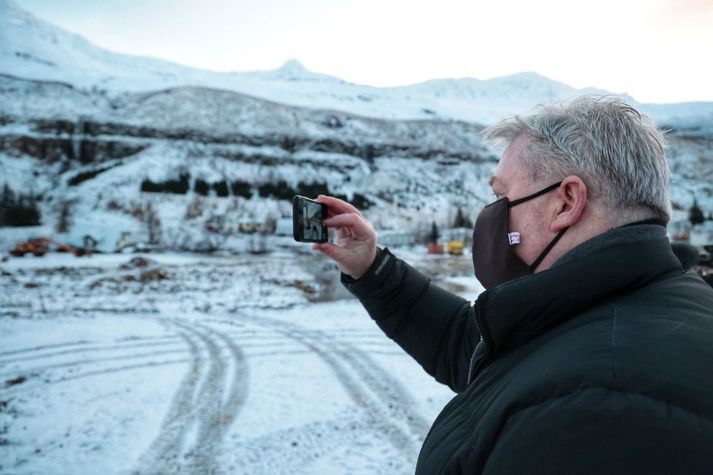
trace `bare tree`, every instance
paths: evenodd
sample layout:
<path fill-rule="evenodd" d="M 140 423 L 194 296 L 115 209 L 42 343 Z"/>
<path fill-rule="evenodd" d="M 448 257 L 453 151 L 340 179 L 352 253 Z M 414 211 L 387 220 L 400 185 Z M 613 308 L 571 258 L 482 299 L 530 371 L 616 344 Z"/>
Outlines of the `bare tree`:
<path fill-rule="evenodd" d="M 204 207 L 202 198 L 197 194 L 187 206 L 184 216 L 184 219 L 188 220 L 196 218 L 202 215 Z"/>
<path fill-rule="evenodd" d="M 161 222 L 157 212 L 152 202 L 150 201 L 146 203 L 143 215 L 144 221 L 147 227 L 148 240 L 150 244 L 159 244 L 161 240 Z"/>
<path fill-rule="evenodd" d="M 56 227 L 56 231 L 59 233 L 66 233 L 71 226 L 71 208 L 73 204 L 71 201 L 65 200 L 60 204 L 60 210 Z"/>

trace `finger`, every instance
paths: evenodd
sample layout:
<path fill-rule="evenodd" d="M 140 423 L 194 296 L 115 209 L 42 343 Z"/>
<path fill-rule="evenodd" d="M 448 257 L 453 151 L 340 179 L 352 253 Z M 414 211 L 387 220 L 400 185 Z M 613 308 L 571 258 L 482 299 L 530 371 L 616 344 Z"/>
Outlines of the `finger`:
<path fill-rule="evenodd" d="M 340 199 L 329 196 L 323 195 L 319 195 L 316 199 L 316 201 L 323 203 L 327 205 L 329 210 L 335 215 L 346 213 L 355 213 L 361 215 L 363 214 L 355 207 L 349 203 Z"/>
<path fill-rule="evenodd" d="M 338 263 L 341 263 L 345 256 L 345 251 L 341 248 L 331 243 L 319 243 L 315 248 L 323 254 Z"/>
<path fill-rule="evenodd" d="M 355 226 L 361 220 L 361 216 L 355 213 L 345 213 L 343 214 L 339 214 L 329 218 L 323 220 L 324 226 L 330 227 Z"/>
<path fill-rule="evenodd" d="M 319 195 L 315 200 L 319 202 L 327 205 L 328 209 L 328 216 L 330 217 L 341 214 L 346 213 L 356 213 L 361 215 L 361 212 L 355 207 L 349 203 L 343 200 L 329 196 L 325 195 Z"/>
<path fill-rule="evenodd" d="M 376 234 L 369 223 L 362 216 L 352 213 L 347 214 L 340 214 L 324 221 L 324 225 L 330 228 L 337 228 L 337 234 L 343 237 L 349 237 L 353 239 L 360 240 L 371 239 L 376 240 Z M 345 233 L 341 231 L 349 231 Z"/>

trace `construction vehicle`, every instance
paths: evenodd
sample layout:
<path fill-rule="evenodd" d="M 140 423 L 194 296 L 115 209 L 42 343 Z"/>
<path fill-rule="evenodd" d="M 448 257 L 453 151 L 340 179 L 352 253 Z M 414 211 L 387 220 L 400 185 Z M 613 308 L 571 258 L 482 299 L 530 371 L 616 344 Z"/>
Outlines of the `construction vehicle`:
<path fill-rule="evenodd" d="M 463 255 L 464 245 L 464 243 L 460 241 L 449 241 L 447 244 L 447 250 L 448 254 L 453 255 Z"/>
<path fill-rule="evenodd" d="M 428 253 L 431 254 L 443 254 L 443 248 L 442 244 L 433 242 L 428 244 Z"/>
<path fill-rule="evenodd" d="M 53 240 L 45 238 L 37 238 L 27 241 L 17 242 L 14 249 L 10 251 L 11 256 L 22 257 L 26 254 L 30 253 L 37 257 L 43 256 L 48 252 L 52 250 L 59 252 L 67 252 L 77 256 L 84 254 L 79 250 L 69 245 L 57 242 Z"/>

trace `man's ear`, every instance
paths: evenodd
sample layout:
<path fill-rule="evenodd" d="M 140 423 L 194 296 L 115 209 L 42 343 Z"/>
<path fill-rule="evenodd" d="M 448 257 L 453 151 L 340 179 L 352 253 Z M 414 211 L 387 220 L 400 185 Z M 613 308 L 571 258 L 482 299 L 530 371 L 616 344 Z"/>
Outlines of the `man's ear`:
<path fill-rule="evenodd" d="M 553 210 L 554 218 L 550 226 L 551 232 L 558 232 L 565 228 L 575 225 L 581 218 L 587 203 L 587 186 L 579 176 L 571 175 L 563 179 L 560 186 L 556 191 L 556 198 Z"/>

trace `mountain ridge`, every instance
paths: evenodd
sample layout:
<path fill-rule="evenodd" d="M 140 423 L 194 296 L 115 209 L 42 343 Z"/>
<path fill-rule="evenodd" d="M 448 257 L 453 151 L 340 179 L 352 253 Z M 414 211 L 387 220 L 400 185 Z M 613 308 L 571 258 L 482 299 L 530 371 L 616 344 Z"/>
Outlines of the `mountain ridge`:
<path fill-rule="evenodd" d="M 80 35 L 66 31 L 24 10 L 9 0 L 0 0 L 0 72 L 30 79 L 62 81 L 87 89 L 115 96 L 130 92 L 164 89 L 175 86 L 190 85 L 229 90 L 293 106 L 339 110 L 363 116 L 387 119 L 424 119 L 457 120 L 489 124 L 508 116 L 528 112 L 541 103 L 560 102 L 581 94 L 611 94 L 606 91 L 594 88 L 577 89 L 532 71 L 483 80 L 474 78 L 448 79 L 434 79 L 410 85 L 383 88 L 351 83 L 340 78 L 310 71 L 294 58 L 275 70 L 239 72 L 213 72 L 174 63 L 161 59 L 117 53 L 97 47 Z M 696 120 L 713 118 L 713 102 L 702 102 L 665 105 L 640 104 L 626 94 L 617 94 L 645 112 L 652 112 L 665 123 L 672 117 L 684 117 Z"/>
<path fill-rule="evenodd" d="M 449 227 L 460 208 L 471 218 L 492 198 L 487 182 L 497 163 L 497 151 L 484 144 L 480 133 L 487 123 L 527 110 L 540 102 L 555 102 L 585 92 L 606 93 L 597 89 L 579 90 L 532 72 L 491 79 L 438 79 L 396 88 L 361 86 L 307 70 L 298 60 L 290 60 L 277 70 L 240 73 L 215 73 L 188 69 L 165 61 L 119 55 L 96 47 L 79 36 L 61 30 L 19 9 L 7 15 L 8 1 L 0 0 L 0 165 L 3 181 L 16 191 L 39 197 L 46 232 L 69 205 L 81 231 L 111 225 L 143 238 L 147 209 L 159 215 L 166 235 L 164 245 L 178 250 L 214 249 L 216 220 L 235 230 L 235 220 L 264 222 L 290 218 L 290 194 L 331 193 L 355 200 L 378 229 L 411 235 L 429 232 L 432 221 Z M 713 104 L 705 103 L 693 106 L 689 104 L 637 106 L 655 110 L 657 119 L 668 117 L 673 201 L 679 210 L 685 209 L 696 199 L 708 213 L 713 207 L 713 170 L 710 166 L 713 135 Z"/>

